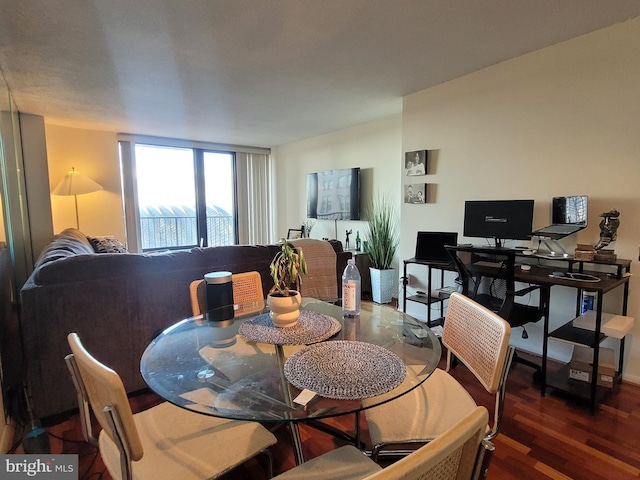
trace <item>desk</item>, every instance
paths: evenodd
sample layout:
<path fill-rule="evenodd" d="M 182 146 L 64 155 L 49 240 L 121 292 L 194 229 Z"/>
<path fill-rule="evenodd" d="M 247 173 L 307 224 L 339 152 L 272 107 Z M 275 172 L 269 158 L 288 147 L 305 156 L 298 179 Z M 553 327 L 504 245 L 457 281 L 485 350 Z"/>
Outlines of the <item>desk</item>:
<path fill-rule="evenodd" d="M 597 385 L 597 375 L 592 375 L 592 383 L 584 383 L 569 380 L 568 367 L 549 377 L 547 369 L 548 340 L 552 339 L 578 345 L 584 345 L 593 349 L 593 364 L 598 366 L 599 356 L 599 344 L 606 338 L 602 332 L 603 309 L 603 295 L 620 287 L 623 287 L 623 303 L 621 307 L 621 314 L 626 316 L 628 303 L 629 283 L 629 276 L 622 273 L 612 276 L 602 273 L 591 272 L 589 273 L 600 278 L 600 282 L 586 282 L 563 277 L 557 277 L 551 276 L 552 271 L 558 271 L 556 268 L 534 266 L 529 272 L 520 272 L 516 277 L 517 281 L 527 282 L 544 286 L 550 290 L 553 286 L 563 286 L 577 289 L 576 316 L 581 312 L 579 304 L 583 290 L 596 292 L 596 310 L 595 327 L 593 331 L 574 327 L 571 321 L 550 332 L 548 310 L 545 314 L 542 359 L 541 395 L 545 395 L 547 385 L 589 400 L 591 412 L 594 413 L 600 397 L 605 393 L 606 389 Z M 620 340 L 620 347 L 617 377 L 618 381 L 622 376 L 625 340 L 624 335 Z M 627 274 L 629 266 L 625 265 L 624 270 Z M 619 269 L 621 265 L 613 265 Z M 620 262 L 629 262 L 625 260 Z"/>
<path fill-rule="evenodd" d="M 619 259 L 612 263 L 595 260 L 577 260 L 570 256 L 561 256 L 527 255 L 516 248 L 515 252 L 519 261 L 531 264 L 531 269 L 526 271 L 516 267 L 514 273 L 515 281 L 543 287 L 547 299 L 551 298 L 552 287 L 568 287 L 576 290 L 575 317 L 580 314 L 582 294 L 583 290 L 596 292 L 595 326 L 593 331 L 574 327 L 571 321 L 550 332 L 549 311 L 549 302 L 545 303 L 541 374 L 541 395 L 545 395 L 548 386 L 556 388 L 588 400 L 593 413 L 600 397 L 609 390 L 598 385 L 596 375 L 592 375 L 592 381 L 588 383 L 569 380 L 568 365 L 559 372 L 549 373 L 547 367 L 549 340 L 566 342 L 576 345 L 583 345 L 593 349 L 593 364 L 598 365 L 599 355 L 599 345 L 605 337 L 602 332 L 603 320 L 602 308 L 604 295 L 618 288 L 623 288 L 623 299 L 620 314 L 626 317 L 629 288 L 630 260 Z M 427 292 L 432 291 L 432 270 L 440 270 L 440 286 L 442 286 L 445 272 L 454 269 L 452 265 L 421 261 L 412 258 L 404 261 L 404 276 L 407 277 L 407 266 L 413 264 L 423 265 L 427 267 Z M 595 265 L 612 271 L 608 272 L 587 272 L 601 279 L 597 282 L 581 281 L 566 277 L 558 277 L 551 275 L 556 271 L 585 273 L 585 265 Z M 431 326 L 431 305 L 439 302 L 442 311 L 445 299 L 441 298 L 434 298 L 429 295 L 422 297 L 407 297 L 405 288 L 404 301 L 414 301 L 427 305 L 427 324 Z M 620 352 L 617 370 L 617 379 L 621 379 L 625 344 L 624 334 L 620 338 Z M 480 247 L 485 253 L 492 248 Z M 506 249 L 493 249 L 497 254 Z"/>
<path fill-rule="evenodd" d="M 289 424 L 297 463 L 305 461 L 296 422 L 313 420 L 359 412 L 363 409 L 360 399 L 344 400 L 316 397 L 304 408 L 291 401 L 301 392 L 288 382 L 284 373 L 285 362 L 296 352 L 303 349 L 304 345 L 276 345 L 247 341 L 238 331 L 242 324 L 255 317 L 255 313 L 238 316 L 232 320 L 210 322 L 208 314 L 185 319 L 168 328 L 155 338 L 144 352 L 141 361 L 141 372 L 145 381 L 154 392 L 173 404 L 199 413 L 232 419 Z M 440 343 L 434 334 L 410 317 L 390 308 L 366 303 L 362 305 L 362 313 L 357 318 L 343 318 L 341 307 L 305 298 L 303 309 L 331 316 L 340 322 L 341 330 L 329 340 L 355 340 L 383 347 L 397 355 L 405 365 L 419 365 L 423 367 L 418 375 L 413 375 L 409 368 L 402 384 L 387 393 L 373 398 L 372 406 L 392 400 L 406 393 L 426 380 L 436 367 L 441 357 Z M 412 329 L 418 329 L 425 334 L 425 338 L 418 338 Z M 261 313 L 267 311 L 261 304 L 258 309 Z M 359 434 L 356 420 L 356 440 Z"/>
<path fill-rule="evenodd" d="M 588 383 L 570 380 L 568 366 L 550 375 L 547 366 L 549 339 L 579 345 L 583 345 L 593 349 L 593 364 L 598 365 L 600 350 L 599 344 L 606 338 L 602 332 L 603 320 L 603 298 L 605 294 L 621 287 L 623 288 L 623 300 L 621 308 L 621 315 L 626 316 L 628 299 L 630 260 L 618 260 L 612 263 L 594 261 L 576 260 L 571 257 L 535 257 L 522 255 L 533 260 L 535 264 L 527 271 L 516 268 L 514 274 L 516 281 L 540 286 L 545 289 L 547 298 L 551 298 L 552 287 L 567 287 L 576 289 L 576 299 L 575 316 L 579 316 L 582 293 L 585 290 L 596 293 L 596 302 L 595 323 L 593 331 L 573 327 L 573 320 L 550 332 L 549 309 L 548 301 L 545 309 L 542 352 L 541 379 L 541 395 L 545 395 L 548 385 L 589 401 L 591 412 L 594 413 L 600 397 L 608 390 L 597 385 L 597 376 L 592 374 L 592 381 Z M 594 282 L 577 280 L 570 277 L 554 276 L 552 272 L 576 272 L 584 273 L 584 264 L 599 264 L 615 270 L 611 272 L 587 272 L 601 280 Z M 623 363 L 625 340 L 623 335 L 620 339 L 620 356 L 618 365 L 617 380 L 621 378 Z M 550 261 L 559 262 L 558 266 L 545 266 L 541 263 Z"/>

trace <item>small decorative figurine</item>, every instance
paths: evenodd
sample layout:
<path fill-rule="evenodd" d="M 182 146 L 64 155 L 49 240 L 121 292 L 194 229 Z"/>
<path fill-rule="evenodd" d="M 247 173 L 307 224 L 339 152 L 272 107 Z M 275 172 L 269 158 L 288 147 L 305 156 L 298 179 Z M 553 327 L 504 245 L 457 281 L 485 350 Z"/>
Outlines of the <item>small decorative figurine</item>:
<path fill-rule="evenodd" d="M 599 225 L 601 230 L 600 235 L 600 239 L 594 248 L 597 251 L 608 245 L 617 239 L 617 230 L 619 226 L 619 219 L 620 213 L 615 209 L 608 211 L 599 215 L 603 218 Z"/>
<path fill-rule="evenodd" d="M 350 244 L 349 235 L 352 234 L 352 229 L 348 230 L 346 230 L 346 234 L 345 249 L 348 250 Z"/>

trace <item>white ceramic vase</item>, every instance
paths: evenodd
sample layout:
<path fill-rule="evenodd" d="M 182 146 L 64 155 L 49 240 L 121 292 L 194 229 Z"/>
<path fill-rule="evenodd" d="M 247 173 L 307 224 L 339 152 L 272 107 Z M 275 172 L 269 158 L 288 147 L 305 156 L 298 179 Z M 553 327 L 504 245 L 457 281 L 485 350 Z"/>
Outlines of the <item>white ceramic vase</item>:
<path fill-rule="evenodd" d="M 290 296 L 282 296 L 278 294 L 269 294 L 267 297 L 267 304 L 270 310 L 270 316 L 275 326 L 281 328 L 285 328 L 295 326 L 300 315 L 301 297 L 300 293 L 296 291 L 290 291 Z"/>

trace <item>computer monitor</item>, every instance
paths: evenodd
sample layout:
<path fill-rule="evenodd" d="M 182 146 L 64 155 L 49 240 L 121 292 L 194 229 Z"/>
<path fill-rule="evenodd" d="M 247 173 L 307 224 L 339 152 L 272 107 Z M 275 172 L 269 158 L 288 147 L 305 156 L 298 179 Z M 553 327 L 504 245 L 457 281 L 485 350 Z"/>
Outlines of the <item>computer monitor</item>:
<path fill-rule="evenodd" d="M 504 245 L 504 240 L 529 240 L 532 231 L 534 200 L 479 200 L 477 201 L 466 201 L 465 206 L 463 235 L 467 237 L 474 237 L 494 239 L 496 248 Z"/>
<path fill-rule="evenodd" d="M 453 246 L 457 245 L 458 232 L 435 232 L 419 231 L 417 234 L 415 254 L 415 259 L 435 263 L 450 263 L 452 260 L 445 248 L 446 245 Z"/>

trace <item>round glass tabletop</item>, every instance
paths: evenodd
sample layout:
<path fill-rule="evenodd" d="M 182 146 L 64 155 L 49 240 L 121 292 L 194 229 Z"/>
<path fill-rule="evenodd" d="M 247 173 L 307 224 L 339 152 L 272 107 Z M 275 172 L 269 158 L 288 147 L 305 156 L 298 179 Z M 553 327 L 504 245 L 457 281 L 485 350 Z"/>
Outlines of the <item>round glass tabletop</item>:
<path fill-rule="evenodd" d="M 178 322 L 165 330 L 150 343 L 141 359 L 141 375 L 152 390 L 171 403 L 201 413 L 225 418 L 266 422 L 298 421 L 342 415 L 362 410 L 361 398 L 368 397 L 368 408 L 392 400 L 421 384 L 435 369 L 441 357 L 440 342 L 434 333 L 422 323 L 392 308 L 369 303 L 363 304 L 361 314 L 353 318 L 343 317 L 341 307 L 311 299 L 304 299 L 303 318 L 296 330 L 291 332 L 271 331 L 263 315 L 268 312 L 263 302 L 235 306 L 235 318 L 227 319 L 217 310 Z M 317 386 L 319 391 L 308 403 L 295 401 L 304 385 Z M 334 346 L 324 347 L 320 342 L 336 342 Z M 338 389 L 347 394 L 332 395 Z"/>

